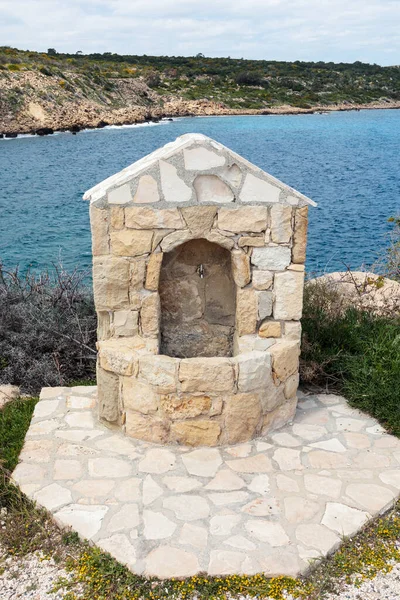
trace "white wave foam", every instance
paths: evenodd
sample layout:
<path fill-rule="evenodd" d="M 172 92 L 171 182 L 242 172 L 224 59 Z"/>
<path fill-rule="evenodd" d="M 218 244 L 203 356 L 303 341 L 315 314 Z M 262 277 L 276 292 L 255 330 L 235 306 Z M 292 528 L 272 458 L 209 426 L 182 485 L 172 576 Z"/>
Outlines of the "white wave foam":
<path fill-rule="evenodd" d="M 102 128 L 89 128 L 80 130 L 78 133 L 85 133 L 96 132 L 102 129 L 116 129 L 144 127 L 148 127 L 160 125 L 167 125 L 171 122 L 167 119 L 163 119 L 158 122 L 147 122 L 134 124 L 112 125 L 108 125 Z M 17 137 L 10 138 L 6 137 L 0 138 L 0 141 L 7 141 L 24 138 L 30 138 L 49 137 L 47 136 L 40 136 L 36 134 L 18 134 Z M 52 135 L 71 134 L 73 132 L 67 131 L 56 131 L 52 134 L 48 134 L 51 136 Z M 181 118 L 175 118 L 171 120 L 173 121 L 181 120 Z"/>

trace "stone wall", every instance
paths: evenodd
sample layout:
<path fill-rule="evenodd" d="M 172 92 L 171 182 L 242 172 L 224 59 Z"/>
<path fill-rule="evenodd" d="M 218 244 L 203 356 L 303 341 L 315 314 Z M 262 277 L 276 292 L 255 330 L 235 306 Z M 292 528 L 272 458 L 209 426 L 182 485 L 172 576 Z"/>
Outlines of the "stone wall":
<path fill-rule="evenodd" d="M 213 445 L 243 441 L 285 424 L 294 414 L 298 381 L 298 364 L 307 224 L 307 199 L 208 138 L 189 136 L 154 153 L 88 192 L 93 240 L 93 275 L 95 302 L 99 320 L 98 339 L 98 381 L 100 418 L 125 430 L 128 435 L 156 442 L 174 442 L 192 445 Z M 213 271 L 212 289 L 198 277 L 197 267 L 208 262 Z"/>

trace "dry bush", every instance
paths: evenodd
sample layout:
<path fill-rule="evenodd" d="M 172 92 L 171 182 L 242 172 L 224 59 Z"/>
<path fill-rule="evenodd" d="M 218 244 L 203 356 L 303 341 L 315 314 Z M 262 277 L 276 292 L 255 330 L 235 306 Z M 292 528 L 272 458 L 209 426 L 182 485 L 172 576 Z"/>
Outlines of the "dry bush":
<path fill-rule="evenodd" d="M 7 383 L 21 386 L 23 391 L 36 394 L 42 387 L 64 385 L 72 381 L 94 377 L 95 369 L 96 316 L 91 289 L 85 286 L 84 282 L 87 275 L 76 270 L 71 273 L 66 272 L 60 264 L 54 265 L 52 271 L 36 274 L 29 272 L 21 274 L 18 269 L 7 270 L 0 263 L 0 383 Z"/>
<path fill-rule="evenodd" d="M 395 281 L 400 282 L 400 216 L 389 218 L 389 222 L 394 223 L 394 229 L 389 233 L 388 238 L 389 244 L 386 250 L 374 266 L 374 271 L 380 273 L 384 276 Z"/>

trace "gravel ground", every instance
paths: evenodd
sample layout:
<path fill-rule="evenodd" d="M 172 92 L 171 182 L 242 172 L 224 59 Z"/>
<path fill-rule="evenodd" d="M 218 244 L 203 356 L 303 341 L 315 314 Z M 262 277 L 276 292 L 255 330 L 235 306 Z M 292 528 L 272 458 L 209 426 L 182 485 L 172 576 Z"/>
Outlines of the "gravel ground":
<path fill-rule="evenodd" d="M 399 600 L 400 596 L 400 563 L 397 563 L 389 574 L 379 574 L 372 580 L 365 581 L 359 588 L 351 585 L 346 585 L 339 595 L 329 595 L 326 600 Z"/>
<path fill-rule="evenodd" d="M 49 593 L 55 581 L 60 577 L 69 577 L 68 573 L 57 565 L 53 559 L 44 559 L 37 554 L 30 554 L 22 558 L 7 557 L 0 547 L 0 600 L 15 600 L 19 599 L 28 600 L 61 600 L 64 596 L 65 592 L 61 590 L 54 593 Z"/>
<path fill-rule="evenodd" d="M 68 573 L 54 562 L 53 559 L 43 559 L 37 554 L 31 554 L 21 558 L 7 557 L 0 547 L 0 600 L 62 600 L 65 594 L 63 590 L 49 593 L 55 581 L 60 577 L 69 577 Z M 380 574 L 373 580 L 364 582 L 360 587 L 345 585 L 339 594 L 329 595 L 325 600 L 400 600 L 400 564 L 395 565 L 392 571 L 388 574 Z"/>

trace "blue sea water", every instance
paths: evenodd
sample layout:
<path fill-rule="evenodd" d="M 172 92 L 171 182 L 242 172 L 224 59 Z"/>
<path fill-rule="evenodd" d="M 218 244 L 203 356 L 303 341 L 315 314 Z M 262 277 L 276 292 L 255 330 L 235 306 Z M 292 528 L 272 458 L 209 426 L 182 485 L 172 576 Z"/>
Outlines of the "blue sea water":
<path fill-rule="evenodd" d="M 218 140 L 270 173 L 318 202 L 318 208 L 310 208 L 310 216 L 307 271 L 319 273 L 371 265 L 387 243 L 385 236 L 390 228 L 387 218 L 400 212 L 400 110 L 370 110 L 357 112 L 336 112 L 328 114 L 300 115 L 187 118 L 155 125 L 113 128 L 81 132 L 76 136 L 66 133 L 45 137 L 25 137 L 0 141 L 0 260 L 7 266 L 46 268 L 60 258 L 66 268 L 89 268 L 91 261 L 91 245 L 87 203 L 82 200 L 82 194 L 90 187 L 164 144 L 187 132 L 200 132 Z"/>

